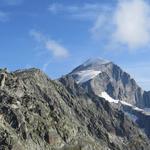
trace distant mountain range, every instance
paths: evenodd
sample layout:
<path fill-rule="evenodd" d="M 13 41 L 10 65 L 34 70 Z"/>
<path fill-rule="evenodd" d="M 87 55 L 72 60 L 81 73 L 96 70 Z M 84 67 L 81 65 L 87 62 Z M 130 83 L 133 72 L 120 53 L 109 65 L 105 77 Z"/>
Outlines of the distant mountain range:
<path fill-rule="evenodd" d="M 118 66 L 109 61 L 101 59 L 90 59 L 76 68 L 70 73 L 56 80 L 52 80 L 40 70 L 34 68 L 22 70 L 18 70 L 14 72 L 9 72 L 5 69 L 0 69 L 0 149 L 3 150 L 70 150 L 149 150 L 150 148 L 150 96 L 150 92 L 142 90 L 132 78 Z"/>

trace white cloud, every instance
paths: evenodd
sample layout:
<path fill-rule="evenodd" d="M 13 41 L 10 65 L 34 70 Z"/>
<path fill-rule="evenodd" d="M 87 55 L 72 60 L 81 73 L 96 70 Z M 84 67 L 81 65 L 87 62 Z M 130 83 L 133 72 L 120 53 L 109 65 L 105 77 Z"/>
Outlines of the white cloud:
<path fill-rule="evenodd" d="M 59 57 L 64 58 L 68 57 L 68 50 L 62 46 L 62 45 L 57 42 L 53 40 L 47 40 L 46 44 L 46 48 L 52 52 L 55 57 Z"/>
<path fill-rule="evenodd" d="M 105 7 L 97 3 L 85 3 L 82 5 L 65 5 L 58 3 L 53 3 L 49 5 L 49 8 L 48 8 L 51 13 L 58 14 L 62 14 L 72 17 L 70 18 L 78 19 L 82 19 L 91 20 L 96 19 L 96 18 L 103 9 L 105 9 Z"/>
<path fill-rule="evenodd" d="M 0 22 L 7 22 L 9 20 L 8 13 L 7 13 L 0 11 Z"/>
<path fill-rule="evenodd" d="M 114 15 L 114 22 L 117 28 L 114 34 L 114 36 L 118 42 L 122 43 L 123 44 L 128 44 L 129 47 L 132 48 L 140 47 L 149 44 L 150 40 L 150 8 L 149 4 L 142 0 L 131 0 L 133 1 L 129 1 L 119 2 L 118 7 Z"/>
<path fill-rule="evenodd" d="M 41 33 L 35 30 L 31 30 L 33 31 L 30 31 L 30 35 L 39 43 L 43 45 L 43 48 L 47 50 L 56 58 L 67 58 L 69 56 L 69 52 L 68 51 L 63 45 L 56 41 L 48 38 Z"/>
<path fill-rule="evenodd" d="M 116 45 L 121 46 L 121 45 L 126 46 L 131 50 L 139 49 L 140 48 L 149 46 L 150 38 L 150 7 L 149 2 L 148 4 L 146 0 L 119 0 L 117 5 L 116 7 L 112 7 L 109 11 L 103 11 L 97 18 L 95 22 L 93 27 L 91 29 L 92 34 L 96 37 L 102 38 L 106 38 L 109 43 Z"/>
<path fill-rule="evenodd" d="M 23 0 L 0 0 L 0 2 L 1 2 L 7 5 L 18 5 L 22 4 Z"/>
<path fill-rule="evenodd" d="M 47 39 L 42 33 L 35 30 L 32 30 L 29 32 L 32 37 L 34 37 L 34 39 L 38 42 L 45 43 L 46 40 L 47 42 Z"/>
<path fill-rule="evenodd" d="M 60 11 L 64 11 L 64 6 L 62 4 L 56 3 L 54 3 L 50 5 L 49 6 L 48 10 L 52 13 L 59 13 Z"/>
<path fill-rule="evenodd" d="M 111 21 L 112 17 L 112 10 L 105 10 L 101 12 L 102 13 L 98 15 L 94 23 L 94 24 L 90 30 L 92 34 L 92 36 L 95 38 L 99 38 L 97 39 L 102 38 L 109 38 L 110 35 L 112 31 L 113 27 L 112 20 Z"/>

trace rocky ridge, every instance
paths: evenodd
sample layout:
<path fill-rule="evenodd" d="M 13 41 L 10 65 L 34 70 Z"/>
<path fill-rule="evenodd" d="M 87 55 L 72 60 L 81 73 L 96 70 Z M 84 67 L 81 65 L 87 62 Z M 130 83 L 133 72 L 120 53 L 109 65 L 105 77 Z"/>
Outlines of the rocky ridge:
<path fill-rule="evenodd" d="M 44 73 L 37 69 L 33 68 L 31 69 L 18 71 L 9 73 L 5 70 L 1 70 L 1 75 L 0 82 L 1 80 L 0 101 L 0 149 L 5 150 L 59 150 L 123 150 L 149 150 L 150 148 L 149 140 L 145 134 L 139 129 L 135 123 L 131 120 L 121 111 L 112 107 L 108 102 L 94 94 L 90 94 L 81 86 L 77 84 L 72 77 L 68 76 L 62 78 L 58 81 L 54 81 L 48 78 Z"/>

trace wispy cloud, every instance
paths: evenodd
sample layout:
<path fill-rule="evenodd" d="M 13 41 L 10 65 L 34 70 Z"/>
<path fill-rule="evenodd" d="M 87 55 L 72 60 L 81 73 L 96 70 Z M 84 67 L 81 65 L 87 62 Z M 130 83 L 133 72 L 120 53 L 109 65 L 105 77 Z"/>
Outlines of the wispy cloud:
<path fill-rule="evenodd" d="M 61 44 L 55 40 L 48 38 L 43 34 L 42 33 L 35 30 L 31 30 L 30 33 L 30 34 L 38 43 L 43 45 L 43 48 L 47 50 L 56 58 L 67 58 L 69 55 L 69 51 Z"/>
<path fill-rule="evenodd" d="M 91 33 L 92 33 L 94 37 L 103 38 L 105 37 L 108 42 L 115 45 L 122 46 L 126 46 L 131 50 L 135 50 L 140 48 L 147 47 L 149 46 L 150 38 L 150 7 L 149 2 L 148 4 L 146 0 L 122 0 L 124 1 L 119 0 L 117 6 L 110 9 L 109 11 L 105 11 L 98 16 L 92 28 L 91 29 Z"/>
<path fill-rule="evenodd" d="M 78 5 L 65 5 L 61 3 L 54 3 L 50 4 L 48 9 L 51 13 L 65 16 L 69 16 L 70 18 L 91 21 L 91 25 L 93 22 L 93 25 L 90 30 L 90 32 L 94 38 L 101 40 L 106 40 L 104 41 L 108 43 L 105 45 L 110 45 L 110 47 L 115 48 L 122 49 L 122 47 L 126 47 L 129 51 L 135 51 L 140 49 L 149 47 L 150 39 L 150 4 L 145 0 L 117 0 L 115 4 L 113 6 L 112 3 L 108 4 L 94 3 L 85 3 Z"/>
<path fill-rule="evenodd" d="M 63 46 L 61 44 L 54 40 L 48 40 L 46 43 L 46 48 L 52 52 L 55 57 L 64 58 L 68 57 L 68 50 Z"/>
<path fill-rule="evenodd" d="M 47 41 L 47 37 L 42 34 L 42 33 L 38 31 L 33 29 L 34 30 L 30 30 L 29 35 L 30 33 L 30 37 L 31 35 L 37 42 L 41 43 L 45 43 Z"/>
<path fill-rule="evenodd" d="M 103 9 L 107 9 L 105 7 L 97 3 L 85 3 L 81 5 L 66 5 L 59 3 L 53 3 L 49 5 L 49 8 L 48 8 L 51 13 L 56 14 L 62 14 L 72 17 L 70 18 L 79 19 L 84 19 L 91 20 L 96 19 L 96 18 L 100 13 Z"/>
<path fill-rule="evenodd" d="M 0 2 L 6 5 L 18 5 L 22 4 L 24 0 L 0 0 Z"/>
<path fill-rule="evenodd" d="M 9 16 L 8 13 L 7 13 L 0 11 L 0 22 L 7 22 L 9 20 Z"/>
<path fill-rule="evenodd" d="M 36 30 L 31 30 L 29 33 L 31 37 L 35 38 L 34 39 L 37 43 L 37 48 L 38 46 L 41 47 L 40 50 L 42 49 L 42 51 L 40 51 L 40 54 L 50 54 L 52 57 L 53 55 L 53 57 L 46 61 L 43 65 L 42 70 L 45 71 L 46 71 L 48 67 L 52 61 L 53 60 L 52 58 L 59 60 L 65 59 L 69 57 L 69 52 L 67 48 L 66 48 L 61 44 L 57 41 L 49 38 L 47 36 Z"/>

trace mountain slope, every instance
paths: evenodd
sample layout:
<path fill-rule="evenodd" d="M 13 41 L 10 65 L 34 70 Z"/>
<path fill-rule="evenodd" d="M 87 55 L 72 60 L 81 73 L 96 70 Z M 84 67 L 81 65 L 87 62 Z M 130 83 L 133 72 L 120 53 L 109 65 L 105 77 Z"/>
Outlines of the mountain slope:
<path fill-rule="evenodd" d="M 76 68 L 68 75 L 72 77 L 73 77 L 77 83 L 85 89 L 87 93 L 97 95 L 98 97 L 102 97 L 106 100 L 108 101 L 114 106 L 119 109 L 124 111 L 128 117 L 138 124 L 141 128 L 145 130 L 147 135 L 150 136 L 150 130 L 149 126 L 150 118 L 150 92 L 145 91 L 139 86 L 138 85 L 134 79 L 132 79 L 130 75 L 122 70 L 120 67 L 113 63 L 109 61 L 101 59 L 90 59 Z M 88 73 L 88 77 L 87 79 L 87 75 Z M 141 122 L 145 122 L 144 124 Z"/>
<path fill-rule="evenodd" d="M 125 116 L 123 112 L 114 108 L 105 100 L 95 95 L 89 94 L 79 85 L 74 81 L 72 77 L 65 77 L 60 79 L 60 81 L 53 81 L 50 79 L 38 69 L 28 69 L 30 70 L 25 70 L 9 73 L 4 70 L 2 70 L 0 74 L 1 76 L 0 80 L 1 84 L 0 97 L 0 149 L 5 150 L 9 149 L 18 150 L 55 150 L 59 149 L 66 150 L 88 150 L 123 150 L 150 150 L 149 140 L 139 128 L 129 119 Z"/>
<path fill-rule="evenodd" d="M 113 99 L 120 100 L 124 101 L 136 106 L 141 107 L 150 106 L 149 104 L 150 100 L 145 91 L 145 95 L 144 92 L 137 84 L 134 79 L 131 78 L 129 74 L 123 71 L 120 67 L 109 61 L 104 60 L 100 59 L 97 59 L 93 60 L 89 60 L 84 63 L 75 69 L 70 73 L 77 82 L 90 92 L 94 92 L 96 95 L 100 96 L 103 91 L 107 92 L 109 96 L 111 96 Z M 84 82 L 79 82 L 81 77 L 80 74 L 80 72 L 85 72 L 83 73 L 89 72 L 89 70 L 92 72 L 100 72 L 93 76 Z M 83 75 L 82 78 L 84 78 Z"/>

